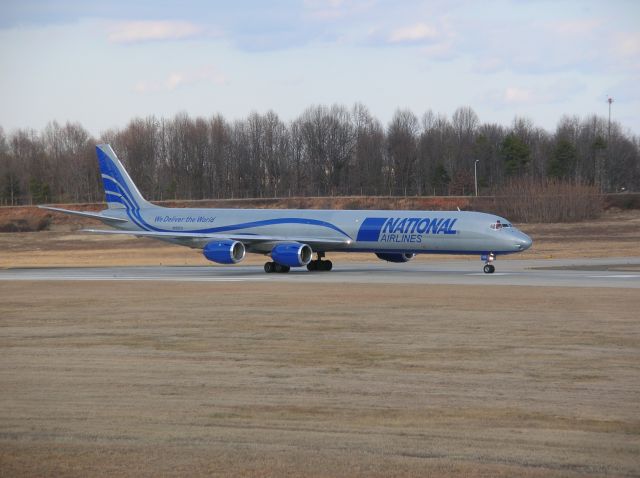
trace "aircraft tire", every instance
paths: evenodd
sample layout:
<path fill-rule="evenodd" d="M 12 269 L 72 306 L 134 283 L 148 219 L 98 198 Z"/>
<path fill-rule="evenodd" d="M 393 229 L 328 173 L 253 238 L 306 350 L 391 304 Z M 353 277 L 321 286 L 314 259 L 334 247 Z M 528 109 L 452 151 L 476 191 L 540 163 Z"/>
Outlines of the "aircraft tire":
<path fill-rule="evenodd" d="M 317 269 L 317 261 L 313 260 L 307 264 L 307 270 L 310 271 L 316 271 Z"/>
<path fill-rule="evenodd" d="M 326 271 L 331 271 L 332 269 L 332 262 L 329 260 L 325 260 L 327 261 L 323 261 L 323 270 Z"/>
<path fill-rule="evenodd" d="M 266 262 L 264 265 L 264 269 L 265 273 L 273 273 L 275 270 L 275 263 L 273 262 Z"/>
<path fill-rule="evenodd" d="M 485 265 L 483 269 L 484 273 L 490 274 L 495 272 L 495 266 L 488 264 L 486 265 Z"/>

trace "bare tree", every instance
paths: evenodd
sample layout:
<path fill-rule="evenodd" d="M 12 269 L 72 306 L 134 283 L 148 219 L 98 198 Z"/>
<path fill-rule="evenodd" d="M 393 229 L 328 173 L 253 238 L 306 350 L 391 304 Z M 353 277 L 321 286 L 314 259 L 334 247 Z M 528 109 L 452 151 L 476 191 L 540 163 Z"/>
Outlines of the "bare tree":
<path fill-rule="evenodd" d="M 397 110 L 394 115 L 388 128 L 387 143 L 388 154 L 391 162 L 394 180 L 397 189 L 396 193 L 405 194 L 412 194 L 416 192 L 415 183 L 416 185 L 415 177 L 417 157 L 417 143 L 418 121 L 417 117 L 410 110 Z"/>
<path fill-rule="evenodd" d="M 355 148 L 353 164 L 354 173 L 350 175 L 351 181 L 355 188 L 355 193 L 375 195 L 382 194 L 389 190 L 389 184 L 387 180 L 390 175 L 390 169 L 385 161 L 384 147 L 385 141 L 384 131 L 379 121 L 371 116 L 367 108 L 361 104 L 356 104 L 352 111 L 353 121 L 355 132 Z"/>
<path fill-rule="evenodd" d="M 348 184 L 344 174 L 348 171 L 347 165 L 352 158 L 356 142 L 356 135 L 349 112 L 343 107 L 335 105 L 330 108 L 322 106 L 312 107 L 306 110 L 300 118 L 300 126 L 313 184 L 315 184 L 318 193 L 328 194 L 343 193 Z"/>
<path fill-rule="evenodd" d="M 455 137 L 453 142 L 455 163 L 453 169 L 457 172 L 461 170 L 466 174 L 473 168 L 473 164 L 476 158 L 473 157 L 473 149 L 477 131 L 479 124 L 479 118 L 472 108 L 467 106 L 458 108 L 453 114 L 451 123 Z"/>

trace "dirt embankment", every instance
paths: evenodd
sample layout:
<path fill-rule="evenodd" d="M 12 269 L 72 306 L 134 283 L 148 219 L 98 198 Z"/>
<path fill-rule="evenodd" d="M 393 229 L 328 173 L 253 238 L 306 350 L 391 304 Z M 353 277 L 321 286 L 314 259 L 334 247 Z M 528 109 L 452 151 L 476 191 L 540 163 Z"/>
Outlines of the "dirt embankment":
<path fill-rule="evenodd" d="M 100 221 L 96 221 L 41 209 L 36 206 L 15 206 L 11 207 L 0 207 L 0 233 L 35 232 L 64 229 L 69 230 L 79 229 L 88 225 L 94 225 L 101 224 Z M 101 203 L 91 204 L 68 205 L 60 206 L 70 209 L 75 209 L 83 211 L 92 211 L 96 212 L 105 208 L 105 205 Z"/>

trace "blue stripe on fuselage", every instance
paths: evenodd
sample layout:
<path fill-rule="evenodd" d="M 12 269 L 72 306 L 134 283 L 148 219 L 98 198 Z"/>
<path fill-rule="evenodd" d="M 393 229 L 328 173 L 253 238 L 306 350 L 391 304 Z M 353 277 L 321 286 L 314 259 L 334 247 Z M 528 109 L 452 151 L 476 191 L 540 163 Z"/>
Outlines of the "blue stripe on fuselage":
<path fill-rule="evenodd" d="M 365 219 L 362 224 L 358 232 L 357 239 L 358 242 L 363 241 L 368 241 L 373 242 L 378 241 L 379 236 L 382 228 L 384 224 L 388 218 L 380 217 L 371 217 Z"/>

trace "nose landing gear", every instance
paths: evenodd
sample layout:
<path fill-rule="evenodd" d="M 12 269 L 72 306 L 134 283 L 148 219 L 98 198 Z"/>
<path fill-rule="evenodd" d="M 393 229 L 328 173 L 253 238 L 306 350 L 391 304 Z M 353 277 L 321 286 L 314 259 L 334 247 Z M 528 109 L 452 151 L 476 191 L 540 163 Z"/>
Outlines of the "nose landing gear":
<path fill-rule="evenodd" d="M 493 253 L 489 253 L 489 254 L 481 256 L 481 259 L 485 261 L 485 264 L 483 268 L 484 273 L 491 274 L 495 272 L 495 266 L 492 264 L 495 259 L 495 255 Z"/>

